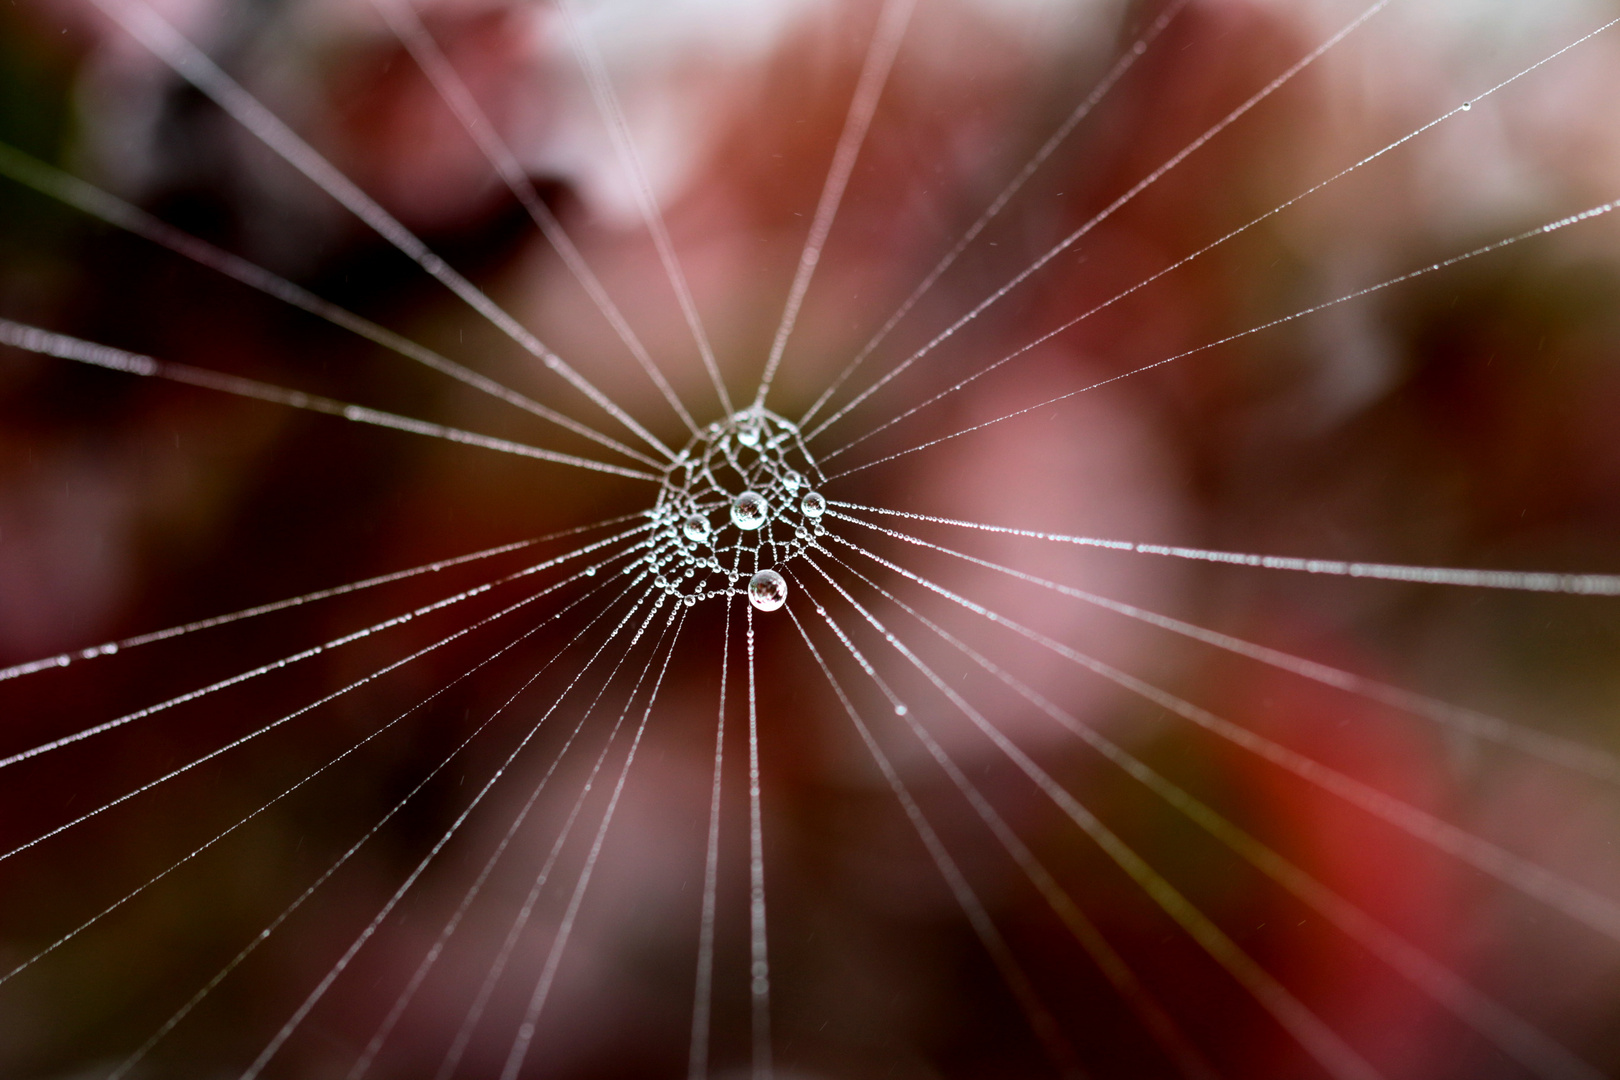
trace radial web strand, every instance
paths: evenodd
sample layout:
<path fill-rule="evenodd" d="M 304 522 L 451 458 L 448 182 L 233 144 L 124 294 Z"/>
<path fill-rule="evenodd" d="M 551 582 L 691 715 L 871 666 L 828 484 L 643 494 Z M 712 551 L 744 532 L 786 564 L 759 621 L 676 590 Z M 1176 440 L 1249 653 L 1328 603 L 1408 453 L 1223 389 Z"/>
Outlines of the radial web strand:
<path fill-rule="evenodd" d="M 620 524 L 639 518 L 641 514 L 629 514 L 532 538 L 324 589 L 230 613 L 103 643 L 0 669 L 0 681 L 68 666 L 73 663 L 117 654 L 142 645 L 153 643 L 338 596 L 509 553 L 572 535 Z"/>
<path fill-rule="evenodd" d="M 1418 839 L 1605 936 L 1620 943 L 1620 904 L 1602 895 L 1427 812 L 1140 679 L 996 613 L 918 575 L 908 575 L 919 584 L 1138 695 Z"/>
<path fill-rule="evenodd" d="M 537 1023 L 549 995 L 552 983 L 570 936 L 639 748 L 686 616 L 680 607 L 672 605 L 664 631 L 669 637 L 670 643 L 627 753 L 608 804 L 553 942 L 501 1073 L 501 1080 L 517 1080 L 533 1044 Z M 649 669 L 663 643 L 663 633 L 649 655 Z M 640 678 L 626 705 L 627 712 L 641 684 Z M 653 611 L 657 611 L 665 599 L 661 596 Z"/>
<path fill-rule="evenodd" d="M 958 430 L 830 475 L 828 479 L 833 480 L 873 467 L 1014 418 L 1186 358 L 1254 335 L 1421 277 L 1503 249 L 1526 240 L 1550 234 L 1606 215 L 1620 207 L 1620 200 L 1614 200 L 1562 217 L 1525 231 L 1297 311 L 1131 370 Z M 1020 352 L 1033 347 L 1038 341 L 1026 346 Z"/>
<path fill-rule="evenodd" d="M 457 593 L 312 647 L 104 722 L 0 758 L 0 768 L 8 767 L 117 728 L 218 691 L 285 668 L 289 666 L 461 602 L 564 562 L 618 543 L 643 530 L 637 528 Z M 594 574 L 596 566 L 580 571 L 581 577 Z"/>
<path fill-rule="evenodd" d="M 447 1080 L 455 1074 L 501 978 L 504 974 L 528 925 L 534 909 L 593 787 L 631 704 L 627 701 L 594 762 L 523 902 L 518 907 L 506 936 L 487 969 L 478 991 L 472 999 L 456 1035 L 443 1058 L 436 1076 L 442 1080 Z M 581 732 L 628 657 L 628 647 L 619 656 L 589 704 L 580 713 L 580 718 L 536 787 L 536 793 L 545 785 Z M 609 638 L 616 636 L 650 594 L 642 594 Z M 647 623 L 642 624 L 642 631 L 664 599 L 656 597 Z M 600 656 L 600 649 L 590 662 L 594 663 Z"/>
<path fill-rule="evenodd" d="M 395 817 L 453 760 L 500 715 L 500 709 L 487 718 L 448 755 L 416 784 L 352 845 L 347 849 L 177 1010 L 144 1042 L 109 1075 L 107 1080 L 120 1080 L 131 1073 L 159 1042 L 177 1027 L 262 944 Z M 353 752 L 448 689 L 519 644 L 563 612 L 560 611 L 467 671 L 423 701 L 307 777 L 296 788 L 348 754 Z M 550 658 L 536 671 L 537 675 L 562 655 L 562 650 Z M 594 593 L 594 589 L 568 606 L 572 607 Z M 277 801 L 293 789 L 271 801 Z"/>
<path fill-rule="evenodd" d="M 845 191 L 914 10 L 916 0 L 886 0 L 883 4 L 824 184 L 753 403 L 755 410 L 763 407 L 815 271 L 818 266 Z"/>
<path fill-rule="evenodd" d="M 834 555 L 834 560 L 1054 720 L 1290 893 L 1501 1049 L 1540 1076 L 1556 1080 L 1600 1080 L 1600 1074 L 1527 1021 L 1488 996 L 1293 863 L 1160 774 L 1095 729 L 1061 708 Z M 952 778 L 961 788 L 967 779 L 952 766 Z M 925 739 L 932 755 L 944 762 L 931 739 Z M 1018 842 L 1008 830 L 1006 843 Z"/>
<path fill-rule="evenodd" d="M 494 772 L 447 829 L 395 890 L 373 918 L 355 939 L 242 1075 L 242 1080 L 253 1080 L 257 1077 L 326 993 L 359 951 L 374 934 L 431 863 L 435 860 L 487 794 L 502 777 L 539 728 L 537 723 Z M 657 613 L 659 605 L 655 603 L 648 616 L 649 620 Z"/>
<path fill-rule="evenodd" d="M 791 607 L 788 613 L 811 655 L 821 669 L 877 767 L 896 798 L 944 881 L 1023 1012 L 1039 1041 L 1061 1075 L 1073 1080 L 1085 1076 L 1075 1058 L 1075 1053 L 988 912 L 867 725 L 860 716 Z M 852 653 L 856 651 L 823 607 L 820 614 Z M 861 659 L 861 666 L 875 677 L 870 665 Z"/>
<path fill-rule="evenodd" d="M 352 682 L 320 698 L 223 745 L 68 821 L 0 855 L 1 862 L 59 835 L 164 783 L 245 744 L 401 667 L 418 658 L 464 636 L 473 629 L 522 608 L 546 593 L 532 595 L 509 606 L 488 619 L 454 632 L 433 643 Z M 560 584 L 565 584 L 592 574 L 626 553 L 616 556 L 583 570 Z"/>
<path fill-rule="evenodd" d="M 582 25 L 574 0 L 555 0 L 592 96 L 612 139 L 618 158 L 631 183 L 643 221 L 653 241 L 661 264 L 677 299 L 723 411 L 729 415 L 734 409 L 712 347 L 649 180 L 599 50 L 587 27 Z"/>
<path fill-rule="evenodd" d="M 180 33 L 144 0 L 93 0 L 97 7 L 266 145 L 445 286 L 544 365 L 562 377 L 661 454 L 673 456 L 667 446 L 552 351 L 481 290 L 428 249 L 420 239 L 361 190 Z"/>
<path fill-rule="evenodd" d="M 347 1075 L 347 1080 L 361 1080 L 370 1070 L 385 1044 L 478 897 L 556 771 L 619 670 L 616 663 L 592 700 L 581 712 L 580 718 L 509 825 L 489 857 L 464 893 L 456 908 L 445 922 L 436 938 Z M 614 727 L 576 802 L 575 814 L 587 794 L 616 731 Z M 573 641 L 582 638 L 624 598 L 616 597 L 573 636 Z M 510 707 L 512 701 L 532 684 L 552 661 L 539 667 L 503 707 Z M 535 731 L 557 710 L 566 694 L 566 689 L 535 723 Z M 559 848 L 574 818 L 572 813 L 559 837 Z M 543 869 L 536 886 L 543 884 L 547 872 Z M 614 639 L 611 633 L 603 644 L 602 650 Z M 581 673 L 595 661 L 592 656 Z M 620 665 L 628 651 L 619 658 Z"/>
<path fill-rule="evenodd" d="M 143 893 L 147 889 L 190 862 L 310 782 L 434 700 L 442 694 L 534 634 L 594 593 L 594 589 L 569 604 L 444 686 L 326 762 L 156 874 L 0 976 L 0 984 L 5 983 Z"/>
<path fill-rule="evenodd" d="M 504 183 L 532 219 L 573 276 L 691 434 L 697 434 L 697 425 L 669 382 L 537 190 L 524 169 L 422 21 L 411 0 L 372 0 L 373 4 L 408 51 Z"/>
<path fill-rule="evenodd" d="M 340 418 L 347 421 L 412 433 L 451 442 L 599 472 L 646 480 L 658 480 L 656 474 L 509 441 L 284 388 L 254 380 L 179 363 L 162 361 L 0 318 L 0 343 L 22 350 L 145 377 L 152 377 Z"/>
<path fill-rule="evenodd" d="M 995 220 L 1035 173 L 1043 166 L 1081 123 L 1146 52 L 1149 47 L 1191 0 L 1172 0 L 1142 35 L 1119 58 L 1093 89 L 1058 127 L 951 248 L 917 285 L 896 310 L 828 385 L 797 422 L 802 430 L 930 290 L 991 222 Z"/>
<path fill-rule="evenodd" d="M 919 349 L 894 367 L 807 433 L 806 437 L 810 442 L 915 363 L 970 323 L 1098 226 L 1106 221 L 1260 103 L 1285 85 L 1388 5 L 1392 0 L 1377 0 L 1348 24 L 1213 125 L 1160 166 L 1070 234 Z"/>
<path fill-rule="evenodd" d="M 704 882 L 701 906 L 698 957 L 694 982 L 692 1026 L 688 1067 L 688 1080 L 708 1080 L 710 1029 L 712 1010 L 714 952 L 720 835 L 720 817 L 723 773 L 726 705 L 729 671 L 729 652 L 733 603 L 728 596 L 723 627 L 722 650 L 714 757 L 704 868 Z"/>
<path fill-rule="evenodd" d="M 971 705 L 867 609 L 833 581 L 834 587 L 850 606 L 1056 804 L 1121 868 L 1269 1013 L 1336 1080 L 1380 1080 L 1378 1073 L 1315 1014 L 1270 974 L 1178 890 Z"/>
<path fill-rule="evenodd" d="M 1417 566 L 1240 553 L 1053 533 L 987 524 L 912 512 L 886 509 L 832 500 L 830 505 L 991 533 L 1115 551 L 1154 555 L 1239 566 L 1421 584 L 1606 596 L 1620 595 L 1620 575 L 1560 573 Z"/>
<path fill-rule="evenodd" d="M 1620 783 L 1620 759 L 1599 749 L 1510 722 L 1247 641 L 1033 575 L 853 517 L 844 519 L 915 546 L 934 550 L 1142 622 L 1159 627 L 1300 676 L 1410 712 L 1468 735 L 1508 746 L 1542 760 L 1608 783 Z"/>
<path fill-rule="evenodd" d="M 547 407 L 497 381 L 472 370 L 321 297 L 249 261 L 191 235 L 102 190 L 0 143 L 0 173 L 114 227 L 120 228 L 383 347 L 608 448 L 656 468 L 658 461 L 569 417 Z"/>
<path fill-rule="evenodd" d="M 831 460 L 952 394 L 958 392 L 986 375 L 1134 294 L 1142 289 L 1265 222 L 1312 195 L 1458 115 L 1472 111 L 1472 106 L 1620 23 L 1620 17 L 1607 22 L 1522 70 L 1490 87 L 1469 101 L 1453 108 L 1251 220 L 1186 255 L 1036 339 L 943 390 L 923 399 L 822 456 L 823 461 Z"/>

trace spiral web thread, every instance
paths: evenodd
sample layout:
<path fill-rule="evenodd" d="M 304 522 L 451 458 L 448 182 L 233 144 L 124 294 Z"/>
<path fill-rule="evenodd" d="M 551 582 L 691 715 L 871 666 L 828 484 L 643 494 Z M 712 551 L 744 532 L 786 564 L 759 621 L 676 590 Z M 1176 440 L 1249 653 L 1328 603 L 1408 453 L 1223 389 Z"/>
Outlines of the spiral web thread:
<path fill-rule="evenodd" d="M 663 474 L 660 493 L 650 514 L 652 525 L 642 558 L 660 589 L 687 606 L 715 597 L 745 596 L 760 610 L 776 610 L 786 599 L 787 583 L 777 569 L 805 552 L 826 532 L 821 520 L 826 500 L 815 490 L 826 480 L 794 423 L 766 409 L 749 408 L 708 426 L 690 441 Z"/>

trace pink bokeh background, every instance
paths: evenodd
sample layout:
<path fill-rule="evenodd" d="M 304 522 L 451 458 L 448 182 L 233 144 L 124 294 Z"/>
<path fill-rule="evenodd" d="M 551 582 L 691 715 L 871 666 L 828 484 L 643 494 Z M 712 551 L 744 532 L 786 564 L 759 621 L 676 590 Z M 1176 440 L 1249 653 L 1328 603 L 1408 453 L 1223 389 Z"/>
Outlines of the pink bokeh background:
<path fill-rule="evenodd" d="M 1611 217 L 1526 243 L 853 474 L 827 487 L 836 499 L 1044 530 L 1215 548 L 1420 564 L 1620 572 L 1620 226 Z M 641 509 L 646 487 L 6 352 L 0 360 L 0 664 L 34 658 Z M 1599 38 L 836 459 L 841 470 L 1079 388 L 1613 198 L 1620 180 L 1620 29 Z M 1052 1069 L 788 621 L 757 619 L 774 1014 L 779 1075 L 801 1077 L 1045 1076 Z M 870 2 L 584 4 L 734 397 L 759 377 L 879 6 Z M 1616 15 L 1612 5 L 1399 0 L 825 435 L 825 453 L 1462 103 Z M 2 15 L 5 139 L 577 417 L 607 422 L 79 0 L 26 0 Z M 922 0 L 873 124 L 770 403 L 798 416 L 1158 11 L 1154 6 Z M 1620 1068 L 1620 946 L 1350 806 L 905 582 L 862 569 L 1602 1071 Z M 164 4 L 163 12 L 376 199 L 635 415 L 677 446 L 684 431 L 369 3 Z M 18 1076 L 100 1075 L 154 1029 L 492 710 L 585 620 L 562 621 L 449 691 L 344 769 L 280 805 L 0 991 L 0 1072 Z M 905 525 L 983 558 L 1618 752 L 1620 617 L 1613 601 L 1312 579 Z M 1620 896 L 1614 788 L 940 555 L 846 526 L 851 541 L 1608 896 Z M 720 612 L 695 611 L 678 652 L 537 1036 L 531 1075 L 678 1076 L 685 1067 L 717 688 Z M 3 183 L 0 318 L 574 453 L 598 450 L 148 245 Z M 1438 1004 L 868 590 L 860 594 L 959 688 L 1386 1077 L 1515 1077 L 1524 1071 Z M 860 387 L 934 335 L 1360 12 L 1354 3 L 1195 0 L 863 368 Z M 679 308 L 552 7 L 445 0 L 418 9 L 441 47 L 700 422 L 719 415 Z M 472 637 L 0 867 L 0 957 L 18 963 L 486 655 L 506 639 Z M 1315 1076 L 1316 1064 L 826 586 L 794 578 L 837 616 L 1223 1076 Z M 563 684 L 554 673 L 157 1048 L 147 1075 L 215 1076 L 245 1067 Z M 9 849 L 500 606 L 484 601 L 412 623 L 0 775 L 0 833 Z M 1040 990 L 1078 1057 L 1097 1076 L 1176 1076 L 1175 1068 L 847 657 L 839 673 Z M 382 619 L 523 563 L 459 569 L 0 686 L 8 754 Z M 273 1063 L 271 1076 L 343 1076 L 545 766 L 539 750 L 517 766 Z M 601 718 L 563 765 L 507 859 L 379 1060 L 376 1075 L 431 1076 L 601 743 Z M 745 743 L 727 743 L 713 1072 L 748 1063 Z M 461 1076 L 496 1076 L 583 852 L 560 864 Z"/>

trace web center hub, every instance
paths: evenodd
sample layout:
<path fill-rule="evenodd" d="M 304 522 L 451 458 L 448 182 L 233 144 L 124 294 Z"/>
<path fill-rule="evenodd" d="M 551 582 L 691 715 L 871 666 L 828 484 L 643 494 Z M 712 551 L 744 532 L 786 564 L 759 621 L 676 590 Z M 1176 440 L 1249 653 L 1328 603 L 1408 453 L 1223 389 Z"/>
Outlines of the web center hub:
<path fill-rule="evenodd" d="M 714 597 L 745 595 L 757 610 L 772 611 L 784 605 L 789 587 L 781 569 L 814 545 L 826 531 L 822 521 L 827 502 L 817 489 L 826 479 L 792 422 L 765 409 L 747 409 L 708 426 L 689 441 L 665 472 L 651 517 L 653 524 L 644 561 L 657 587 L 687 606 Z"/>

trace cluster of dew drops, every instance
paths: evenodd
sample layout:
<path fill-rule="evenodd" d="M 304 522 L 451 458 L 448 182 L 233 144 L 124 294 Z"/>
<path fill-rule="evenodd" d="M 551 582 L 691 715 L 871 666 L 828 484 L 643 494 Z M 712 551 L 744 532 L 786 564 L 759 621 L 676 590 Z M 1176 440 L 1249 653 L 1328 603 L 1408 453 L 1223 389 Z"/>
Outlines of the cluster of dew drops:
<path fill-rule="evenodd" d="M 761 612 L 777 611 L 787 601 L 788 581 L 778 569 L 817 544 L 826 531 L 823 520 L 828 503 L 814 487 L 825 479 L 792 422 L 766 410 L 754 407 L 712 424 L 692 438 L 665 472 L 657 501 L 649 514 L 652 525 L 640 560 L 658 588 L 687 607 L 713 597 L 743 595 Z"/>

